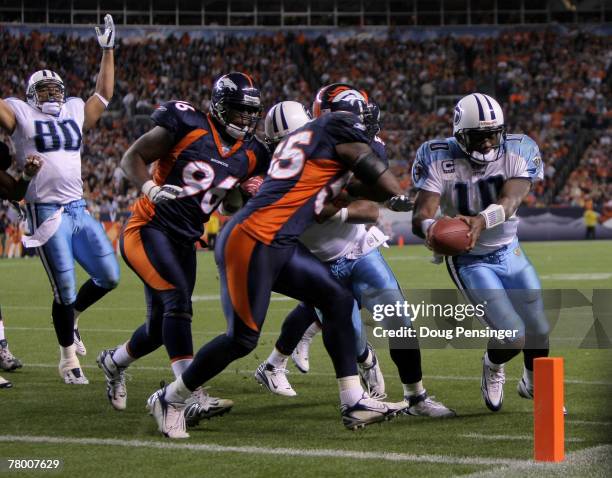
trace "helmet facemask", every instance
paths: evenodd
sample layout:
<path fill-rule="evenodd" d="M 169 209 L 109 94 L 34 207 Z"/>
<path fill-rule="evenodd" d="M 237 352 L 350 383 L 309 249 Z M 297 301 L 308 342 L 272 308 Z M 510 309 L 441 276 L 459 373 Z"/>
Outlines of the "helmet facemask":
<path fill-rule="evenodd" d="M 28 103 L 35 107 L 45 114 L 49 114 L 57 116 L 60 112 L 62 107 L 65 102 L 65 89 L 62 82 L 54 79 L 45 79 L 30 85 L 26 94 Z"/>
<path fill-rule="evenodd" d="M 225 129 L 228 135 L 237 140 L 242 140 L 253 134 L 262 113 L 262 105 L 253 103 L 253 104 L 236 103 L 222 100 L 218 102 L 211 108 L 213 115 Z"/>
<path fill-rule="evenodd" d="M 505 126 L 495 126 L 497 127 L 485 128 L 464 129 L 456 132 L 455 136 L 461 148 L 469 157 L 469 159 L 479 164 L 484 164 L 498 160 L 503 149 L 503 145 L 506 135 Z"/>

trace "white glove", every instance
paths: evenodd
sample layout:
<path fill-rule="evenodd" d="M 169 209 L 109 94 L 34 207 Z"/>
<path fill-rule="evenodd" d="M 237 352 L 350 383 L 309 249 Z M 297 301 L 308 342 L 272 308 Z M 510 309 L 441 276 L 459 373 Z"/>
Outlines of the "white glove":
<path fill-rule="evenodd" d="M 169 185 L 169 184 L 161 186 L 156 185 L 151 179 L 143 184 L 141 191 L 155 204 L 158 204 L 162 202 L 176 199 L 181 192 L 182 192 L 183 188 L 173 185 Z"/>
<path fill-rule="evenodd" d="M 104 18 L 105 23 L 104 32 L 101 33 L 100 28 L 96 25 L 95 30 L 99 44 L 104 49 L 113 49 L 115 41 L 115 28 L 113 19 L 110 14 L 106 14 Z"/>

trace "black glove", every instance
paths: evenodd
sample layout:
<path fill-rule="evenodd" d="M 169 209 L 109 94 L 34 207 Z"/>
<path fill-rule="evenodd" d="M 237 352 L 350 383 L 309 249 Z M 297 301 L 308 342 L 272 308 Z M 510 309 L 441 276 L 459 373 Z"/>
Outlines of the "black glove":
<path fill-rule="evenodd" d="M 400 195 L 390 198 L 386 203 L 386 207 L 391 210 L 397 212 L 407 212 L 413 210 L 414 202 L 410 201 L 407 195 Z"/>

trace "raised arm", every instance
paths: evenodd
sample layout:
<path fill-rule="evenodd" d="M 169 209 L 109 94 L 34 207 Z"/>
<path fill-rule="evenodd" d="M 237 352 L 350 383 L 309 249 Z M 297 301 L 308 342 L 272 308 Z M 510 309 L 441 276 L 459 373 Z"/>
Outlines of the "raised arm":
<path fill-rule="evenodd" d="M 4 100 L 0 99 L 0 126 L 11 135 L 14 131 L 17 124 L 16 117 L 13 111 L 9 106 Z"/>
<path fill-rule="evenodd" d="M 98 41 L 103 50 L 102 58 L 100 66 L 100 70 L 97 77 L 95 93 L 88 99 L 85 105 L 85 112 L 84 129 L 90 129 L 95 125 L 108 105 L 113 95 L 114 87 L 114 55 L 113 51 L 115 39 L 115 27 L 111 14 L 105 15 L 105 28 L 103 33 L 96 26 L 96 33 Z"/>

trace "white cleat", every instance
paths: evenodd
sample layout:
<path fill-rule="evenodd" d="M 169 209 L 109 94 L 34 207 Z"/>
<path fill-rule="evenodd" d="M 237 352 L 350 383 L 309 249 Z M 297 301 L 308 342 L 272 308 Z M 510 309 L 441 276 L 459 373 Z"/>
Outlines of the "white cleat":
<path fill-rule="evenodd" d="M 533 386 L 528 386 L 524 379 L 525 378 L 521 378 L 517 386 L 517 391 L 520 397 L 533 400 L 534 397 Z M 567 410 L 565 406 L 563 408 L 563 414 L 567 416 Z"/>
<path fill-rule="evenodd" d="M 77 355 L 81 356 L 85 356 L 87 352 L 84 342 L 83 342 L 79 332 L 78 328 L 74 328 L 73 335 L 73 342 L 75 346 L 75 351 Z"/>
<path fill-rule="evenodd" d="M 420 395 L 411 397 L 404 397 L 408 407 L 405 412 L 409 415 L 418 416 L 424 416 L 438 418 L 450 418 L 456 416 L 456 412 L 453 410 L 447 407 L 440 402 L 433 400 L 434 397 L 429 397 L 426 392 L 422 392 Z"/>
<path fill-rule="evenodd" d="M 59 366 L 58 367 L 60 376 L 64 381 L 65 384 L 69 384 L 84 385 L 89 384 L 88 380 L 85 376 L 83 372 L 78 359 L 75 357 L 73 358 L 64 360 L 60 360 Z"/>
<path fill-rule="evenodd" d="M 157 423 L 159 431 L 166 437 L 174 439 L 181 439 L 188 438 L 189 434 L 186 431 L 186 425 L 184 413 L 185 407 L 185 403 L 173 403 L 165 401 L 166 388 L 165 386 L 152 394 L 147 401 L 147 407 L 150 413 L 155 419 Z"/>
<path fill-rule="evenodd" d="M 11 382 L 5 379 L 1 376 L 0 377 L 0 389 L 5 389 L 12 388 L 13 386 Z"/>
<path fill-rule="evenodd" d="M 254 375 L 256 381 L 273 393 L 276 394 L 289 397 L 296 396 L 297 394 L 292 387 L 287 378 L 288 370 L 284 369 L 276 368 L 266 362 L 262 362 L 258 367 Z"/>
<path fill-rule="evenodd" d="M 308 373 L 309 369 L 309 351 L 312 340 L 302 338 L 292 353 L 291 358 L 295 365 L 298 370 L 303 373 Z"/>
<path fill-rule="evenodd" d="M 490 410 L 496 412 L 501 409 L 503 402 L 503 386 L 505 382 L 505 374 L 503 365 L 496 371 L 487 366 L 483 357 L 483 369 L 481 383 L 481 392 L 486 405 Z"/>
<path fill-rule="evenodd" d="M 23 365 L 20 360 L 15 357 L 10 351 L 5 339 L 0 342 L 0 369 L 7 371 L 13 371 L 22 367 Z"/>
<path fill-rule="evenodd" d="M 234 404 L 232 400 L 214 397 L 210 396 L 204 388 L 198 387 L 186 401 L 186 407 L 184 413 L 187 426 L 192 427 L 198 425 L 199 421 L 203 419 L 209 419 L 214 417 L 221 416 L 231 411 Z"/>
<path fill-rule="evenodd" d="M 125 369 L 127 367 L 118 367 L 113 358 L 114 350 L 103 350 L 98 356 L 96 360 L 99 368 L 104 372 L 107 386 L 106 387 L 107 397 L 113 408 L 120 411 L 125 410 L 127 405 L 127 395 Z"/>
<path fill-rule="evenodd" d="M 387 397 L 385 390 L 385 381 L 375 351 L 372 346 L 368 342 L 367 346 L 370 351 L 372 359 L 372 366 L 367 367 L 359 363 L 359 374 L 362 380 L 365 390 L 372 399 L 382 400 Z"/>
<path fill-rule="evenodd" d="M 408 405 L 405 402 L 391 403 L 384 402 L 370 398 L 365 391 L 362 397 L 358 402 L 351 406 L 345 405 L 341 405 L 341 415 L 344 426 L 349 429 L 354 430 L 365 427 L 370 424 L 392 419 L 399 413 L 404 411 Z"/>

